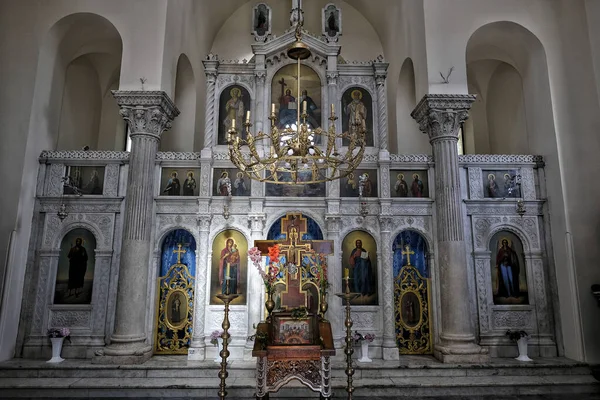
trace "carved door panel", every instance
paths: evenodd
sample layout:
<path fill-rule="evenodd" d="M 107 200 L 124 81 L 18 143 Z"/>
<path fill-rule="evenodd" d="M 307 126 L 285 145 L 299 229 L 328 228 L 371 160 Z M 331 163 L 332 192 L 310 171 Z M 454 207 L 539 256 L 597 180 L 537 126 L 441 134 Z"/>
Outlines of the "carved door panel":
<path fill-rule="evenodd" d="M 432 343 L 430 311 L 430 300 L 429 296 L 430 290 L 429 279 L 423 278 L 416 267 L 409 265 L 405 265 L 401 269 L 394 282 L 395 320 L 396 341 L 399 348 L 400 354 L 432 354 Z"/>

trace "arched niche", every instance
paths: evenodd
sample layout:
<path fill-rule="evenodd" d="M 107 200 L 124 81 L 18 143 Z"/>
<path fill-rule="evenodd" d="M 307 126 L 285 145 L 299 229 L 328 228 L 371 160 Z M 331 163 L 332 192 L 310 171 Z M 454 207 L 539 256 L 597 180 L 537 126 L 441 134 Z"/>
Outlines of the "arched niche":
<path fill-rule="evenodd" d="M 242 232 L 234 229 L 225 229 L 217 234 L 214 239 L 212 245 L 210 292 L 210 304 L 223 304 L 215 295 L 225 293 L 227 289 L 227 277 L 229 277 L 229 289 L 230 293 L 238 293 L 241 295 L 232 301 L 231 305 L 245 305 L 247 301 L 248 251 L 248 241 Z"/>
<path fill-rule="evenodd" d="M 196 82 L 193 69 L 189 59 L 185 54 L 180 54 L 177 64 L 174 97 L 174 102 L 181 112 L 179 116 L 173 122 L 173 127 L 162 135 L 160 147 L 161 151 L 190 152 L 202 145 L 194 142 L 197 140 L 203 141 L 203 138 L 196 138 L 196 100 L 197 96 L 196 89 Z"/>
<path fill-rule="evenodd" d="M 83 228 L 75 228 L 66 233 L 61 241 L 55 283 L 54 298 L 53 303 L 69 305 L 78 304 L 91 304 L 95 269 L 95 261 L 96 239 L 92 233 L 88 230 Z"/>
<path fill-rule="evenodd" d="M 529 304 L 529 298 L 523 241 L 514 233 L 507 230 L 502 230 L 495 233 L 491 238 L 489 244 L 491 272 L 491 291 L 494 304 L 499 305 L 520 305 Z"/>
<path fill-rule="evenodd" d="M 309 216 L 302 214 L 302 218 L 305 218 L 307 221 L 307 232 L 302 235 L 302 240 L 323 240 L 323 234 L 321 229 L 318 223 L 314 219 Z M 267 240 L 287 240 L 287 233 L 282 228 L 282 219 L 286 217 L 284 215 L 273 222 L 268 231 L 267 236 Z"/>
<path fill-rule="evenodd" d="M 379 304 L 378 291 L 378 267 L 377 244 L 372 235 L 365 231 L 361 230 L 354 230 L 347 233 L 342 242 L 342 265 L 343 271 L 342 278 L 342 288 L 346 288 L 346 280 L 343 280 L 344 277 L 349 277 L 350 291 L 361 294 L 350 302 L 353 305 L 365 305 L 376 306 Z"/>
<path fill-rule="evenodd" d="M 476 30 L 469 39 L 466 52 L 468 88 L 479 97 L 471 110 L 472 122 L 465 125 L 465 145 L 467 152 L 505 154 L 536 154 L 555 155 L 557 151 L 554 127 L 546 55 L 543 45 L 533 33 L 522 26 L 512 22 L 502 21 L 485 25 Z"/>
<path fill-rule="evenodd" d="M 397 234 L 392 245 L 393 257 L 393 276 L 395 280 L 399 274 L 402 267 L 406 265 L 411 265 L 415 267 L 423 278 L 430 278 L 430 270 L 428 256 L 428 244 L 426 238 L 419 233 L 413 230 L 404 230 Z"/>
<path fill-rule="evenodd" d="M 191 276 L 195 278 L 196 272 L 196 241 L 192 233 L 184 229 L 175 229 L 167 234 L 163 240 L 161 248 L 161 260 L 159 274 L 160 277 L 165 276 L 172 265 L 179 263 L 186 265 Z"/>
<path fill-rule="evenodd" d="M 406 58 L 401 67 L 398 79 L 398 84 L 396 90 L 396 135 L 390 135 L 390 150 L 399 154 L 427 154 L 431 152 L 431 148 L 426 135 L 419 131 L 418 126 L 410 115 L 417 104 L 414 66 L 411 58 Z"/>
<path fill-rule="evenodd" d="M 123 48 L 121 36 L 113 24 L 102 16 L 90 13 L 77 13 L 64 17 L 51 27 L 41 47 L 35 86 L 34 105 L 32 110 L 39 125 L 34 124 L 31 131 L 36 137 L 38 145 L 45 149 L 72 150 L 87 145 L 90 149 L 111 150 L 123 150 L 125 141 L 125 133 L 124 124 L 110 92 L 118 83 Z"/>

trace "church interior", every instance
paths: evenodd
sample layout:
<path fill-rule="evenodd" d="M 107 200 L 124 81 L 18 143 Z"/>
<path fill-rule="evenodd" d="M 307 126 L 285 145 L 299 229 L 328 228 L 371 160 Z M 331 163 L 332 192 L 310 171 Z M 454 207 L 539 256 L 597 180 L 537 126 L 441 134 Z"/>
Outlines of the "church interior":
<path fill-rule="evenodd" d="M 176 0 L 21 0 L 0 2 L 0 161 L 5 188 L 19 189 L 0 197 L 0 397 L 17 398 L 404 398 L 600 399 L 600 267 L 598 186 L 591 184 L 600 168 L 600 3 L 596 0 Z"/>

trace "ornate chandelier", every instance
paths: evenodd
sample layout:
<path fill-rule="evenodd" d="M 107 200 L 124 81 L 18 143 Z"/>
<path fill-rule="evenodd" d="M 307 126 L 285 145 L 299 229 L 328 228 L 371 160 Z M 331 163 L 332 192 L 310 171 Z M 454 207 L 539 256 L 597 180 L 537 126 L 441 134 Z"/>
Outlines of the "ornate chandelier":
<path fill-rule="evenodd" d="M 307 102 L 303 101 L 302 114 L 298 104 L 296 123 L 278 129 L 274 103 L 272 103 L 270 116 L 271 126 L 270 133 L 259 132 L 255 135 L 251 133 L 250 111 L 247 111 L 244 125 L 245 139 L 240 135 L 233 119 L 228 134 L 228 144 L 230 159 L 234 165 L 248 177 L 258 181 L 276 184 L 316 184 L 342 178 L 348 175 L 358 167 L 362 160 L 365 149 L 365 130 L 360 122 L 351 118 L 349 122 L 350 132 L 336 133 L 335 124 L 336 119 L 334 104 L 331 104 L 331 115 L 328 130 L 319 128 L 313 129 L 307 123 Z M 310 57 L 311 52 L 308 46 L 301 41 L 302 31 L 302 20 L 296 22 L 295 35 L 296 41 L 287 51 L 288 57 L 297 61 L 297 93 L 300 94 L 300 71 L 301 61 Z M 348 144 L 345 149 L 337 149 L 344 138 Z"/>

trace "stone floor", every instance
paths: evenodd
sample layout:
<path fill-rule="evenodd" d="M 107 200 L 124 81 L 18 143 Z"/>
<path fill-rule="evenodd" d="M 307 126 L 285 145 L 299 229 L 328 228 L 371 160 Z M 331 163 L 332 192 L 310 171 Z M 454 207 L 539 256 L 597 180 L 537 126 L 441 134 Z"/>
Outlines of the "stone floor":
<path fill-rule="evenodd" d="M 396 361 L 375 360 L 371 363 L 355 363 L 354 386 L 354 399 L 462 400 L 492 399 L 497 400 L 519 399 L 526 400 L 600 400 L 600 383 L 594 378 L 588 365 L 561 358 L 537 359 L 530 363 L 521 363 L 511 359 L 493 359 L 489 364 L 475 365 L 461 365 L 443 364 L 431 357 L 409 356 Z M 211 361 L 192 362 L 181 356 L 158 356 L 141 365 L 126 365 L 116 366 L 92 364 L 89 360 L 67 360 L 59 364 L 48 364 L 43 361 L 17 359 L 0 364 L 0 398 L 37 399 L 47 398 L 94 399 L 120 398 L 135 399 L 217 399 L 219 364 Z M 233 361 L 228 364 L 229 375 L 227 382 L 228 399 L 253 399 L 255 383 L 255 364 L 251 361 Z M 319 399 L 318 395 L 294 382 L 277 392 L 270 395 L 271 399 Z M 345 364 L 336 360 L 332 370 L 332 383 L 335 398 L 348 398 L 345 390 L 347 379 L 344 372 Z"/>

